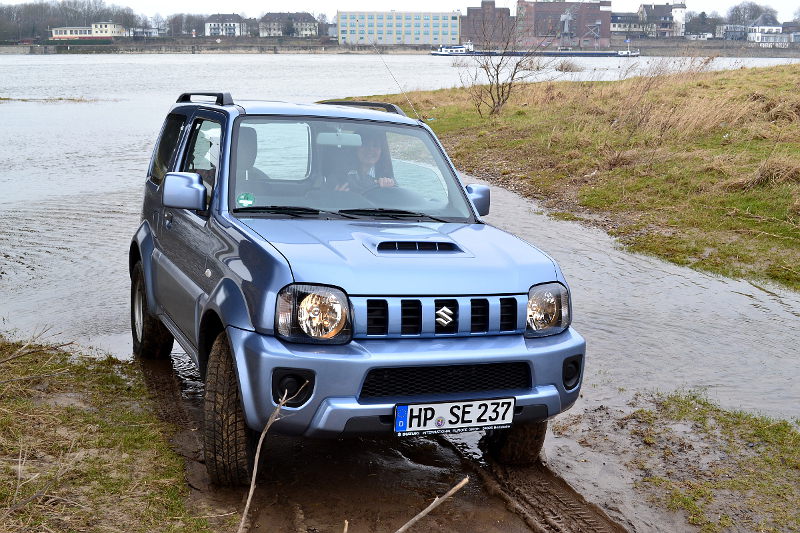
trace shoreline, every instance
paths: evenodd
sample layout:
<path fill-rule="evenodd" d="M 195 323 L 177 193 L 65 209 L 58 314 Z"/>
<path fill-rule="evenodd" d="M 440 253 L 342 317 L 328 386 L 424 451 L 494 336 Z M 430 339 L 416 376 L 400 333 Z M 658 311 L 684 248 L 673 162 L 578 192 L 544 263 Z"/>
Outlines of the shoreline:
<path fill-rule="evenodd" d="M 433 47 L 427 46 L 377 47 L 368 45 L 360 46 L 341 46 L 336 43 L 305 42 L 301 41 L 283 42 L 268 40 L 225 41 L 218 43 L 212 40 L 202 40 L 149 41 L 127 41 L 110 44 L 54 44 L 0 45 L 0 55 L 112 54 L 294 54 L 373 55 L 377 53 L 389 55 L 429 55 Z M 765 48 L 756 43 L 717 40 L 707 41 L 695 41 L 660 39 L 633 41 L 630 48 L 639 49 L 642 57 L 696 57 L 701 56 L 755 58 L 800 58 L 800 45 L 786 48 Z M 627 45 L 621 41 L 613 41 L 611 47 L 602 50 L 624 50 Z M 444 61 L 454 56 L 445 56 Z"/>

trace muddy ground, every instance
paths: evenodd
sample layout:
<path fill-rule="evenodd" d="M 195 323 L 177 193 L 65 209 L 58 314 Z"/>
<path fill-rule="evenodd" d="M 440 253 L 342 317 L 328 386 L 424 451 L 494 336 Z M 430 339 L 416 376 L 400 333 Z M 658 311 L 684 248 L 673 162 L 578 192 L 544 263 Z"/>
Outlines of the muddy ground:
<path fill-rule="evenodd" d="M 311 440 L 268 435 L 249 520 L 250 531 L 341 532 L 347 519 L 350 532 L 392 532 L 466 476 L 471 476 L 467 486 L 421 522 L 411 531 L 494 532 L 601 532 L 685 530 L 688 526 L 681 515 L 652 508 L 645 495 L 634 490 L 634 476 L 624 465 L 613 462 L 614 447 L 594 450 L 583 445 L 589 423 L 603 424 L 576 412 L 572 417 L 576 424 L 568 433 L 564 424 L 556 425 L 556 434 L 548 435 L 543 464 L 530 468 L 502 467 L 481 456 L 476 435 L 449 439 L 442 438 Z M 191 505 L 199 515 L 206 516 L 219 531 L 235 531 L 246 501 L 247 489 L 219 489 L 208 484 L 202 456 L 202 417 L 200 384 L 180 356 L 173 361 L 141 361 L 145 377 L 158 402 L 161 417 L 176 425 L 173 445 L 186 460 Z"/>

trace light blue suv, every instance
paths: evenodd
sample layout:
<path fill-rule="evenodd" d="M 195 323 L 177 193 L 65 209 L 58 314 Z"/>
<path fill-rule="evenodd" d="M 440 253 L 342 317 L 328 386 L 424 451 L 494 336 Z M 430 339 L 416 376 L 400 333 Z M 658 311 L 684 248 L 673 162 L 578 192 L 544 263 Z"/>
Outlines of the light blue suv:
<path fill-rule="evenodd" d="M 175 339 L 196 363 L 205 381 L 204 454 L 209 475 L 214 484 L 246 483 L 252 467 L 255 439 L 282 398 L 287 398 L 275 431 L 312 438 L 372 434 L 392 437 L 483 430 L 483 448 L 500 462 L 529 463 L 538 459 L 548 419 L 570 407 L 579 396 L 586 343 L 570 326 L 571 308 L 568 286 L 556 262 L 533 246 L 480 220 L 489 210 L 489 189 L 481 185 L 465 186 L 430 128 L 389 103 L 331 102 L 311 106 L 259 101 L 234 101 L 227 92 L 182 94 L 164 122 L 145 183 L 142 221 L 130 245 L 131 313 L 134 352 L 141 357 L 168 357 Z"/>

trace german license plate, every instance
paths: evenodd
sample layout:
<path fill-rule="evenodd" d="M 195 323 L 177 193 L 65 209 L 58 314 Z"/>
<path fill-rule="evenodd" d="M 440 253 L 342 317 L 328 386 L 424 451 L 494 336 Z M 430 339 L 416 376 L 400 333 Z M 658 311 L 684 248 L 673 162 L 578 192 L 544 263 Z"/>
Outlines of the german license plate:
<path fill-rule="evenodd" d="M 497 399 L 440 403 L 396 405 L 394 429 L 398 436 L 446 433 L 455 433 L 480 429 L 496 429 L 509 427 L 513 421 L 515 397 Z"/>

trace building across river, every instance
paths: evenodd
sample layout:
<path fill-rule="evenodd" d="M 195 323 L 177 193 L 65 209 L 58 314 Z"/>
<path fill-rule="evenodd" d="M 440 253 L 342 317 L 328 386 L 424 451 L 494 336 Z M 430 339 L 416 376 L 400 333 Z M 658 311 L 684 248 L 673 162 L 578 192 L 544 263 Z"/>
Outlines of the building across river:
<path fill-rule="evenodd" d="M 459 11 L 441 12 L 372 11 L 338 11 L 337 16 L 339 37 L 338 42 L 342 45 L 365 44 L 388 45 L 441 45 L 458 44 L 460 40 L 460 23 L 461 15 Z"/>

